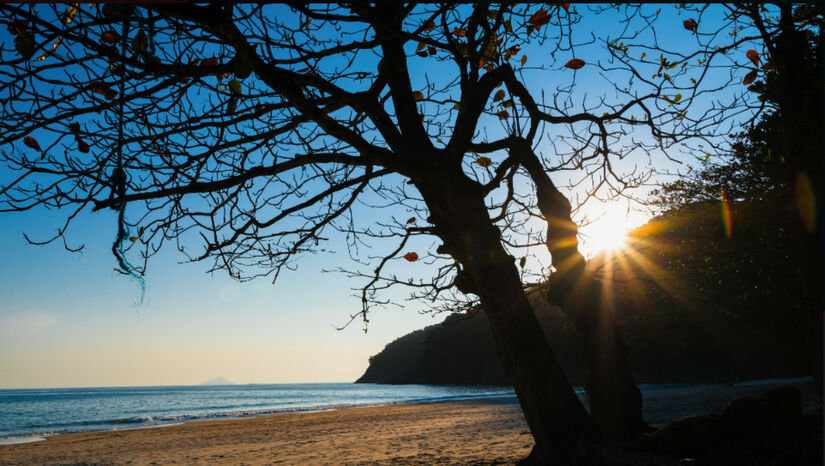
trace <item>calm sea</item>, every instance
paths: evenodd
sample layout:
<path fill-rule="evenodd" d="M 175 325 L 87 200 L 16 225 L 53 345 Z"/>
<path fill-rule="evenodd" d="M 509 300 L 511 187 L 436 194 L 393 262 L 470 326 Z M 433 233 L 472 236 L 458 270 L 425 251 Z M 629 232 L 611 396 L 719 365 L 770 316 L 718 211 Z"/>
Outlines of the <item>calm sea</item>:
<path fill-rule="evenodd" d="M 126 387 L 0 390 L 0 443 L 11 443 L 40 436 L 76 432 L 146 427 L 209 419 L 225 419 L 260 415 L 399 403 L 418 403 L 496 397 L 515 397 L 513 390 L 505 387 L 475 386 L 387 385 L 340 383 L 325 384 L 258 384 L 246 385 Z"/>

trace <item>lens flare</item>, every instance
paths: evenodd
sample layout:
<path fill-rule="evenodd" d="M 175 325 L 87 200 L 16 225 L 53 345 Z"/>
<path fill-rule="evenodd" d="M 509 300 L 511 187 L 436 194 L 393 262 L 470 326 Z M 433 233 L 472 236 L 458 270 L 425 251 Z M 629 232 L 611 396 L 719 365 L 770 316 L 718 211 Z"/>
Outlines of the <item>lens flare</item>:
<path fill-rule="evenodd" d="M 725 233 L 727 238 L 730 239 L 732 236 L 732 227 L 730 206 L 727 198 L 723 190 L 721 194 L 721 211 L 723 224 Z"/>
<path fill-rule="evenodd" d="M 809 178 L 805 172 L 798 172 L 796 177 L 795 194 L 797 210 L 806 231 L 810 233 L 814 231 L 816 223 L 816 216 L 815 199 Z"/>

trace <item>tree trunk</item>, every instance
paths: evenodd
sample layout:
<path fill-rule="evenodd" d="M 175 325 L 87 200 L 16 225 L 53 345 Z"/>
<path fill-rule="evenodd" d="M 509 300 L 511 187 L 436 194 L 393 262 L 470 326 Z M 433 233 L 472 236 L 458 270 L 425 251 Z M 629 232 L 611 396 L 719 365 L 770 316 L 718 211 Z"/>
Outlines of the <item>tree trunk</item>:
<path fill-rule="evenodd" d="M 799 271 L 798 311 L 806 324 L 807 340 L 813 374 L 821 397 L 823 384 L 823 266 L 825 259 L 823 220 L 823 177 L 825 173 L 823 159 L 822 65 L 810 51 L 811 46 L 804 34 L 794 23 L 791 4 L 781 5 L 780 33 L 777 38 L 773 55 L 777 70 L 779 92 L 777 96 L 781 118 L 781 124 L 787 150 L 785 157 L 786 201 L 790 210 L 797 212 L 795 225 L 790 225 L 793 231 L 800 231 L 796 254 Z"/>
<path fill-rule="evenodd" d="M 547 244 L 555 271 L 551 276 L 548 300 L 561 307 L 574 323 L 580 337 L 585 368 L 585 385 L 592 417 L 604 437 L 618 440 L 636 438 L 650 429 L 642 417 L 642 397 L 633 377 L 627 359 L 627 353 L 613 315 L 612 297 L 607 289 L 586 270 L 586 261 L 578 251 L 577 226 L 571 219 L 571 207 L 567 199 L 557 189 L 549 178 L 527 142 L 523 141 L 516 149 L 518 159 L 528 172 L 536 185 L 538 206 L 548 223 Z"/>
<path fill-rule="evenodd" d="M 480 187 L 461 174 L 438 183 L 416 183 L 431 213 L 430 222 L 435 225 L 436 233 L 445 242 L 440 251 L 449 253 L 460 262 L 462 269 L 456 281 L 461 291 L 477 294 L 490 322 L 502 367 L 512 383 L 536 443 L 530 459 L 537 464 L 594 464 L 592 442 L 593 427 L 590 418 L 571 387 L 546 340 L 523 288 L 513 257 L 507 254 L 501 243 L 500 231 L 491 223 Z"/>

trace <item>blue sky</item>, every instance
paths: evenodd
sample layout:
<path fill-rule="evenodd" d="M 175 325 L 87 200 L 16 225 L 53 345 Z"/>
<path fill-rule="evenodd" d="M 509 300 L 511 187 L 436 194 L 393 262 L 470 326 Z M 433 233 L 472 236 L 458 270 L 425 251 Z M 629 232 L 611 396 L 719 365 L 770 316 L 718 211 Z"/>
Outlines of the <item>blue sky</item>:
<path fill-rule="evenodd" d="M 354 381 L 367 367 L 368 357 L 380 351 L 384 345 L 410 331 L 441 321 L 444 316 L 421 315 L 422 305 L 404 302 L 407 295 L 402 289 L 385 296 L 407 307 L 378 309 L 372 313 L 367 334 L 357 323 L 341 331 L 335 329 L 361 308 L 351 289 L 362 283 L 339 274 L 320 272 L 348 261 L 341 241 L 326 246 L 339 252 L 303 256 L 297 271 L 283 273 L 274 286 L 267 278 L 239 284 L 222 273 L 206 274 L 207 264 L 180 264 L 185 258 L 169 246 L 150 261 L 143 303 L 139 284 L 112 270 L 116 265 L 109 248 L 117 227 L 114 212 L 85 213 L 76 221 L 71 241 L 86 244 L 82 253 L 68 253 L 61 245 L 27 246 L 20 232 L 28 232 L 34 239 L 47 237 L 57 227 L 54 213 L 40 210 L 0 215 L 0 297 L 0 388 L 80 386 L 195 384 L 219 375 L 239 383 Z M 573 73 L 556 65 L 555 69 L 524 72 L 525 83 L 537 94 L 571 84 Z M 628 215 L 626 200 L 605 204 L 594 202 L 579 214 L 595 218 L 610 212 L 634 226 L 645 220 L 650 214 L 634 205 Z M 577 98 L 597 95 L 605 89 L 606 77 L 591 66 L 576 72 Z M 578 26 L 585 37 L 591 31 L 599 35 L 621 27 L 607 15 L 594 19 L 583 6 L 576 7 L 585 20 Z M 661 40 L 675 45 L 691 37 L 680 25 L 684 18 L 678 10 L 667 10 L 665 23 L 678 26 L 660 32 Z M 656 164 L 660 168 L 669 166 L 660 153 L 649 158 L 634 156 L 619 163 L 624 170 Z M 590 60 L 604 59 L 601 43 L 577 48 L 577 56 Z M 417 60 L 415 81 L 423 79 L 423 73 L 435 75 L 440 71 Z M 526 50 L 531 63 L 541 61 L 544 47 L 536 43 Z M 595 252 L 599 231 L 598 226 L 587 231 L 594 237 L 584 248 L 585 253 Z M 557 64 L 565 63 L 572 55 L 561 51 Z M 552 175 L 559 184 L 566 184 L 568 175 Z M 419 264 L 403 264 L 415 276 Z M 368 209 L 361 209 L 360 215 L 373 215 Z M 433 240 L 417 243 L 426 248 Z M 398 218 L 406 218 L 407 212 L 399 211 Z"/>

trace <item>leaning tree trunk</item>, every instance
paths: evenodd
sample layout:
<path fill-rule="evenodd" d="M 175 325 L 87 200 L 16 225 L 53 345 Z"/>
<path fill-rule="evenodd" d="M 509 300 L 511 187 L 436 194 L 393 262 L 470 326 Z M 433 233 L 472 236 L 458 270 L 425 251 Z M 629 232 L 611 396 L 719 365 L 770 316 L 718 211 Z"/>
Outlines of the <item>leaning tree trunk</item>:
<path fill-rule="evenodd" d="M 555 187 L 527 142 L 523 141 L 512 152 L 528 172 L 536 186 L 539 209 L 548 222 L 547 243 L 555 270 L 551 277 L 548 298 L 552 303 L 560 306 L 574 323 L 580 338 L 585 369 L 585 385 L 592 417 L 606 439 L 628 439 L 637 437 L 649 429 L 642 417 L 642 398 L 631 372 L 627 357 L 627 349 L 624 345 L 613 315 L 612 298 L 599 281 L 594 279 L 586 269 L 586 261 L 578 251 L 577 228 L 571 217 L 571 207 L 565 196 Z"/>
<path fill-rule="evenodd" d="M 430 222 L 435 225 L 435 232 L 445 242 L 439 251 L 448 253 L 458 260 L 463 268 L 455 281 L 460 290 L 478 295 L 490 322 L 500 361 L 514 388 L 536 443 L 530 459 L 539 464 L 594 464 L 592 441 L 593 429 L 592 422 L 566 378 L 545 337 L 522 285 L 513 257 L 506 253 L 501 243 L 500 231 L 493 225 L 485 205 L 483 193 L 478 185 L 457 172 L 455 177 L 442 178 L 443 182 L 423 182 L 414 180 L 430 211 Z"/>

